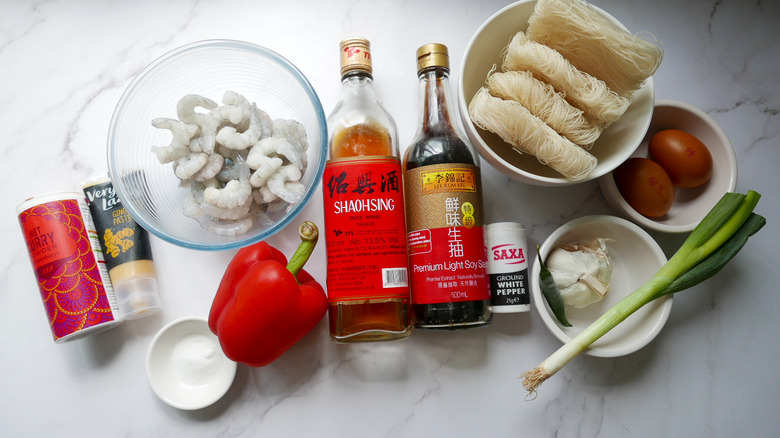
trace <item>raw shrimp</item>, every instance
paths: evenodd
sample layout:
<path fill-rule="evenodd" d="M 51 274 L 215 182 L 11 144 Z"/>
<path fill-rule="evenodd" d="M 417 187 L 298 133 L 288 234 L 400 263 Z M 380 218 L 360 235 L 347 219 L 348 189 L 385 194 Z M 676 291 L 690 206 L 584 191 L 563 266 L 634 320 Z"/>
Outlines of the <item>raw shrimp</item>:
<path fill-rule="evenodd" d="M 286 202 L 274 194 L 266 187 L 253 189 L 252 193 L 253 199 L 256 204 L 262 206 L 267 219 L 271 220 L 267 213 L 276 213 L 285 209 L 289 211 L 291 206 Z"/>
<path fill-rule="evenodd" d="M 223 94 L 221 105 L 201 95 L 188 94 L 178 101 L 176 111 L 180 120 L 161 118 L 152 120 L 153 127 L 170 130 L 173 136 L 171 144 L 165 147 L 155 146 L 151 148 L 161 163 L 172 163 L 181 188 L 190 190 L 182 205 L 184 214 L 197 220 L 204 228 L 216 234 L 232 236 L 242 234 L 259 225 L 266 227 L 274 224 L 272 217 L 289 210 L 304 197 L 305 186 L 299 181 L 307 166 L 308 139 L 304 126 L 295 120 L 283 119 L 274 120 L 264 111 L 238 93 L 228 91 Z"/>
<path fill-rule="evenodd" d="M 274 136 L 287 138 L 291 143 L 295 144 L 300 151 L 304 151 L 308 150 L 308 138 L 305 128 L 302 123 L 291 119 L 277 119 L 273 121 L 273 134 Z"/>
<path fill-rule="evenodd" d="M 192 180 L 202 182 L 214 178 L 218 175 L 222 168 L 224 164 L 225 160 L 220 154 L 215 153 L 208 156 L 208 160 L 206 164 L 198 171 L 190 177 Z"/>
<path fill-rule="evenodd" d="M 274 135 L 287 137 L 291 141 L 297 141 L 301 146 L 302 150 L 308 149 L 308 142 L 305 128 L 302 123 L 291 119 L 275 119 L 273 122 Z"/>
<path fill-rule="evenodd" d="M 248 214 L 253 202 L 245 202 L 242 206 L 228 207 L 222 207 L 214 205 L 206 201 L 206 193 L 212 190 L 218 190 L 220 186 L 219 182 L 215 178 L 204 182 L 193 182 L 191 185 L 191 195 L 197 205 L 202 210 L 204 214 L 212 218 L 231 220 L 237 220 L 242 218 Z M 191 205 L 190 210 L 196 211 Z"/>
<path fill-rule="evenodd" d="M 268 204 L 263 200 L 263 196 L 259 188 L 256 188 L 252 190 L 252 196 L 253 200 L 257 205 L 261 205 L 266 208 Z"/>
<path fill-rule="evenodd" d="M 225 107 L 232 107 L 241 108 L 242 111 L 240 119 L 236 118 L 232 118 L 228 121 L 224 123 L 229 123 L 240 132 L 242 132 L 249 128 L 250 119 L 253 103 L 249 102 L 243 95 L 229 90 L 224 93 L 222 101 Z"/>
<path fill-rule="evenodd" d="M 231 125 L 239 127 L 244 120 L 248 120 L 251 109 L 249 105 L 236 106 L 230 105 L 219 106 L 208 113 L 204 118 L 203 124 L 201 126 L 201 136 L 195 139 L 190 142 L 190 148 L 199 149 L 207 153 L 213 153 L 215 149 L 217 130 L 223 125 Z"/>
<path fill-rule="evenodd" d="M 239 179 L 235 179 L 228 182 L 223 188 L 209 187 L 204 190 L 204 200 L 211 205 L 222 208 L 233 208 L 241 206 L 245 204 L 251 204 L 251 195 L 252 187 L 249 181 L 249 175 L 250 169 L 246 166 L 242 166 L 240 170 L 240 175 Z"/>
<path fill-rule="evenodd" d="M 204 216 L 204 212 L 200 202 L 197 200 L 195 195 L 191 191 L 183 202 L 183 212 L 186 216 L 197 219 Z"/>
<path fill-rule="evenodd" d="M 264 186 L 256 189 L 255 193 L 256 193 L 253 197 L 255 201 L 261 204 L 271 204 L 283 201 L 267 187 L 269 186 Z"/>
<path fill-rule="evenodd" d="M 240 106 L 245 105 L 249 105 L 250 103 L 244 96 L 238 93 L 231 90 L 227 90 L 223 95 L 222 102 L 226 105 Z"/>
<path fill-rule="evenodd" d="M 223 97 L 223 104 L 244 107 L 249 107 L 251 111 L 250 115 L 249 126 L 242 128 L 247 130 L 253 123 L 251 119 L 253 115 L 256 119 L 254 122 L 256 127 L 259 128 L 260 136 L 257 138 L 265 138 L 271 136 L 274 131 L 274 122 L 266 112 L 261 109 L 255 104 L 250 102 L 243 96 L 237 93 L 228 90 Z"/>
<path fill-rule="evenodd" d="M 203 125 L 207 113 L 196 112 L 195 108 L 203 108 L 210 111 L 216 108 L 218 104 L 212 100 L 202 96 L 194 94 L 189 94 L 180 99 L 177 105 L 177 117 L 183 122 L 200 126 Z"/>
<path fill-rule="evenodd" d="M 235 179 L 239 179 L 240 175 L 240 165 L 238 165 L 234 159 L 226 158 L 223 166 L 219 173 L 216 175 L 216 179 L 221 182 L 225 183 Z"/>
<path fill-rule="evenodd" d="M 260 111 L 253 103 L 250 110 L 249 123 L 248 128 L 242 132 L 238 132 L 234 126 L 226 126 L 220 129 L 215 138 L 217 143 L 227 148 L 235 150 L 244 150 L 252 146 L 261 138 L 263 131 L 263 120 Z"/>
<path fill-rule="evenodd" d="M 254 224 L 254 220 L 252 214 L 248 214 L 241 218 L 233 220 L 227 220 L 204 217 L 199 221 L 202 226 L 212 233 L 223 236 L 235 236 L 244 234 L 250 230 Z"/>
<path fill-rule="evenodd" d="M 152 125 L 157 128 L 170 130 L 172 134 L 172 139 L 170 144 L 164 147 L 160 146 L 153 146 L 152 151 L 157 157 L 161 164 L 173 162 L 183 157 L 189 151 L 188 146 L 193 136 L 197 133 L 198 129 L 197 125 L 188 124 L 175 119 L 165 118 L 157 118 L 152 120 Z"/>
<path fill-rule="evenodd" d="M 213 218 L 231 220 L 237 220 L 243 218 L 248 214 L 252 205 L 252 202 L 246 202 L 242 205 L 234 207 L 219 207 L 204 201 L 201 205 L 205 214 Z M 251 191 L 249 199 L 251 199 Z M 206 189 L 208 192 L 209 188 Z"/>
<path fill-rule="evenodd" d="M 274 136 L 286 138 L 296 148 L 300 155 L 300 167 L 303 172 L 307 165 L 307 151 L 309 146 L 308 139 L 305 128 L 300 122 L 290 119 L 276 119 L 274 122 Z"/>
<path fill-rule="evenodd" d="M 224 148 L 224 150 L 227 155 L 223 154 L 225 157 L 225 163 L 222 170 L 217 174 L 216 178 L 221 182 L 226 183 L 232 180 L 239 180 L 242 176 L 251 175 L 251 171 L 246 164 L 246 157 L 248 151 L 239 152 Z"/>
<path fill-rule="evenodd" d="M 199 205 L 202 205 L 204 202 L 204 193 L 206 188 L 212 187 L 217 188 L 221 187 L 221 183 L 215 179 L 212 179 L 201 182 L 197 182 L 188 180 L 190 189 L 190 193 L 194 198 Z"/>
<path fill-rule="evenodd" d="M 271 118 L 266 112 L 259 108 L 257 108 L 258 115 L 260 116 L 262 129 L 260 139 L 269 137 L 273 135 L 275 131 L 274 122 Z"/>
<path fill-rule="evenodd" d="M 250 168 L 256 169 L 260 167 L 267 158 L 274 155 L 284 157 L 290 163 L 294 164 L 299 170 L 303 170 L 303 163 L 301 157 L 301 152 L 285 137 L 272 136 L 259 141 L 251 149 L 247 158 L 247 163 Z"/>
<path fill-rule="evenodd" d="M 182 180 L 188 179 L 200 171 L 209 161 L 209 157 L 206 153 L 188 153 L 174 163 L 174 171 L 177 177 Z"/>
<path fill-rule="evenodd" d="M 270 177 L 267 183 L 267 187 L 272 193 L 290 204 L 298 203 L 302 198 L 305 191 L 305 186 L 299 182 L 302 176 L 300 169 L 291 164 L 282 167 Z"/>
<path fill-rule="evenodd" d="M 264 186 L 269 178 L 283 166 L 283 160 L 277 157 L 265 157 L 267 158 L 257 169 L 250 178 L 250 182 L 253 187 L 260 187 Z"/>

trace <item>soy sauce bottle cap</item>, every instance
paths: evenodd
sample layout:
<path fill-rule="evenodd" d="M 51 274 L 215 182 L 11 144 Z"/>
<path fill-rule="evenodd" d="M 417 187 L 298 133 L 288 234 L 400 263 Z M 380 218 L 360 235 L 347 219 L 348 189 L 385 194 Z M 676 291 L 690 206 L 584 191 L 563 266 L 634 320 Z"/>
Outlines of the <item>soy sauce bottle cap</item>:
<path fill-rule="evenodd" d="M 449 59 L 448 50 L 445 45 L 437 43 L 432 43 L 421 46 L 417 51 L 417 59 L 418 73 L 426 69 L 436 67 L 442 67 L 449 70 Z"/>

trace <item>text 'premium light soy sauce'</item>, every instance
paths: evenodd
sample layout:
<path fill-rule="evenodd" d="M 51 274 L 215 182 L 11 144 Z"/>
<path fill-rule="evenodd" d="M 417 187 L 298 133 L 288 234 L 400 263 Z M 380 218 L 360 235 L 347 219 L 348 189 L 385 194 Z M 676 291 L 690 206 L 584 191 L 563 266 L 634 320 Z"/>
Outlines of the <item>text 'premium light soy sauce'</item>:
<path fill-rule="evenodd" d="M 412 305 L 412 319 L 415 327 L 426 329 L 459 329 L 485 326 L 491 322 L 489 279 L 487 273 L 487 256 L 484 243 L 484 220 L 478 155 L 456 123 L 449 97 L 449 58 L 446 46 L 439 44 L 429 44 L 418 48 L 417 55 L 421 108 L 418 131 L 404 158 L 404 182 L 406 195 L 407 227 Z"/>

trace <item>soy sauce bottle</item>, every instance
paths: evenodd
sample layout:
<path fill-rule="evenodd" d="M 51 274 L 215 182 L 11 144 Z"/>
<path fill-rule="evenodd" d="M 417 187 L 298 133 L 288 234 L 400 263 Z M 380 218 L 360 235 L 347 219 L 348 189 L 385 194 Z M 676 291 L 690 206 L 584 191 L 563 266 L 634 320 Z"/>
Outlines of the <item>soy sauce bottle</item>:
<path fill-rule="evenodd" d="M 441 44 L 427 44 L 417 49 L 417 59 L 420 99 L 420 120 L 415 138 L 405 154 L 403 166 L 406 210 L 407 214 L 407 239 L 409 252 L 412 319 L 414 326 L 421 329 L 446 330 L 481 327 L 491 323 L 489 279 L 487 272 L 487 255 L 484 240 L 484 219 L 478 154 L 463 133 L 452 110 L 449 87 L 449 59 L 447 47 Z"/>

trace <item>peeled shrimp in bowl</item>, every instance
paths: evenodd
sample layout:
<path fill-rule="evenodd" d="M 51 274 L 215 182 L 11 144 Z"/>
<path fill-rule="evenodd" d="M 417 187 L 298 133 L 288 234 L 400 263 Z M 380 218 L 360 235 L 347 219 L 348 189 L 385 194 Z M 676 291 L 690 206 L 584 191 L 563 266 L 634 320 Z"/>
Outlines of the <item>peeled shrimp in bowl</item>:
<path fill-rule="evenodd" d="M 327 122 L 317 93 L 299 69 L 277 53 L 255 44 L 232 40 L 207 40 L 185 45 L 168 52 L 152 62 L 129 85 L 119 100 L 109 128 L 108 155 L 109 172 L 120 199 L 131 215 L 149 232 L 167 242 L 192 249 L 217 250 L 240 248 L 265 239 L 285 229 L 302 211 L 315 192 L 322 177 L 327 156 Z M 285 165 L 293 165 L 301 171 L 299 182 L 304 189 L 300 201 L 288 202 L 278 196 L 265 202 L 259 191 L 271 193 L 267 183 Z M 247 164 L 249 155 L 259 142 L 272 137 L 287 141 L 283 148 L 258 149 L 253 156 L 266 155 L 260 166 Z M 281 186 L 300 194 L 286 175 Z"/>

